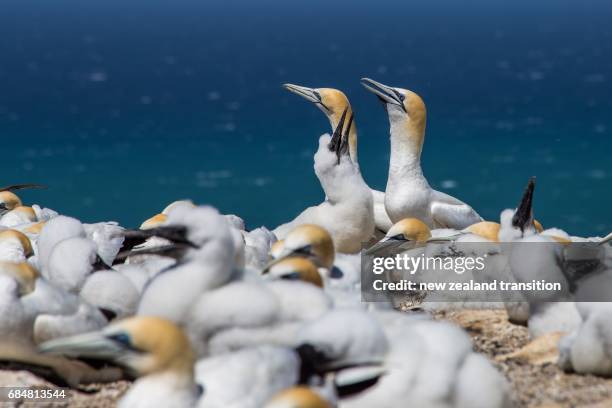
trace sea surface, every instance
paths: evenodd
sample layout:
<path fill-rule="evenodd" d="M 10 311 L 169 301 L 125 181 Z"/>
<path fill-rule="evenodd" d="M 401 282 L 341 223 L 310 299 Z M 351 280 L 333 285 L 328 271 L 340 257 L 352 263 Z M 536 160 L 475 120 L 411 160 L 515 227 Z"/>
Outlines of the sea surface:
<path fill-rule="evenodd" d="M 498 220 L 501 209 L 515 207 L 529 176 L 536 175 L 535 216 L 546 226 L 557 226 L 574 234 L 601 235 L 612 229 L 612 1 L 484 1 L 348 1 L 215 0 L 161 1 L 4 0 L 0 6 L 0 184 L 35 182 L 48 185 L 49 189 L 23 192 L 24 201 L 41 204 L 87 221 L 116 220 L 127 226 L 136 226 L 175 199 L 189 198 L 244 217 L 249 227 L 276 226 L 324 198 L 312 168 L 318 137 L 330 127 L 320 110 L 280 87 L 285 81 L 312 87 L 335 87 L 345 91 L 353 104 L 359 133 L 359 157 L 364 177 L 371 187 L 385 190 L 389 153 L 388 120 L 378 100 L 360 86 L 359 79 L 365 76 L 419 93 L 428 105 L 428 123 L 422 163 L 431 185 L 467 201 L 487 219 Z"/>

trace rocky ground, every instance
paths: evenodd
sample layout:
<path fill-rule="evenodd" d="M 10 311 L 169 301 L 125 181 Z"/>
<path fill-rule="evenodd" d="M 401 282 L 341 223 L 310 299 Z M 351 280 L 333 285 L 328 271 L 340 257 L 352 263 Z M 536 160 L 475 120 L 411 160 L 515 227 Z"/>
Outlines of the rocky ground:
<path fill-rule="evenodd" d="M 519 407 L 556 408 L 561 407 L 586 407 L 595 408 L 612 407 L 612 379 L 564 373 L 554 362 L 556 354 L 553 346 L 559 335 L 553 335 L 539 342 L 530 343 L 526 328 L 510 324 L 503 310 L 461 310 L 435 313 L 433 318 L 453 322 L 466 329 L 473 341 L 475 350 L 487 356 L 493 363 L 508 379 L 511 384 L 516 404 Z M 128 382 L 121 381 L 107 384 L 94 384 L 82 389 L 86 392 L 74 392 L 68 401 L 57 403 L 14 403 L 0 402 L 0 407 L 101 407 L 112 407 L 129 386 Z M 14 385 L 31 386 L 51 385 L 24 371 L 0 371 L 0 386 Z"/>

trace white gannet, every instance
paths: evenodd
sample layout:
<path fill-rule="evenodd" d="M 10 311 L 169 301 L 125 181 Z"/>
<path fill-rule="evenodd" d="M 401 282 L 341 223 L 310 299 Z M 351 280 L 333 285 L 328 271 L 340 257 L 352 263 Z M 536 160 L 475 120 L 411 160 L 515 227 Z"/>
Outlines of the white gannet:
<path fill-rule="evenodd" d="M 109 321 L 116 318 L 119 319 L 131 316 L 135 314 L 140 296 L 140 292 L 127 276 L 117 271 L 111 270 L 104 270 L 95 272 L 88 276 L 83 285 L 79 293 L 82 299 L 99 309 Z"/>
<path fill-rule="evenodd" d="M 347 113 L 345 109 L 332 138 L 324 134 L 319 140 L 319 147 L 315 157 L 315 172 L 326 194 L 327 199 L 318 206 L 310 207 L 305 210 L 293 220 L 276 228 L 273 232 L 278 239 L 284 239 L 287 234 L 296 227 L 303 224 L 315 224 L 324 227 L 331 234 L 337 252 L 350 253 L 355 253 L 359 252 L 363 243 L 369 240 L 375 229 L 373 214 L 373 198 L 358 169 L 352 162 L 348 154 L 348 133 L 351 127 L 352 117 L 348 118 L 348 124 L 343 132 Z"/>
<path fill-rule="evenodd" d="M 39 350 L 45 353 L 61 354 L 73 357 L 96 358 L 112 362 L 123 367 L 138 378 L 120 400 L 118 406 L 128 408 L 160 406 L 171 408 L 195 407 L 202 393 L 201 388 L 195 382 L 194 369 L 195 357 L 188 339 L 181 329 L 171 322 L 160 318 L 139 316 L 112 324 L 100 331 L 50 341 L 40 345 Z"/>
<path fill-rule="evenodd" d="M 205 291 L 219 287 L 232 279 L 235 252 L 233 238 L 226 220 L 219 212 L 211 207 L 194 207 L 182 206 L 170 212 L 167 223 L 163 226 L 156 229 L 157 233 L 166 232 L 163 237 L 188 248 L 177 264 L 168 268 L 153 278 L 144 289 L 138 308 L 138 314 L 163 317 L 176 322 L 181 322 L 197 298 Z"/>
<path fill-rule="evenodd" d="M 313 103 L 322 110 L 330 122 L 332 133 L 336 128 L 340 120 L 342 114 L 346 109 L 349 115 L 352 114 L 352 108 L 348 99 L 342 91 L 331 88 L 311 88 L 290 84 L 283 84 L 286 89 L 300 96 Z M 384 198 L 384 192 L 372 189 L 371 190 L 373 196 L 374 214 L 376 229 L 384 233 L 391 227 L 392 223 L 387 214 L 385 209 Z M 357 151 L 357 128 L 355 122 L 350 129 L 348 141 L 349 143 L 349 155 L 354 164 L 359 167 Z"/>
<path fill-rule="evenodd" d="M 24 262 L 35 253 L 34 252 L 30 239 L 26 235 L 16 230 L 9 229 L 0 231 L 0 261 L 18 263 Z"/>
<path fill-rule="evenodd" d="M 14 185 L 6 186 L 0 188 L 0 218 L 8 212 L 14 209 L 23 205 L 21 200 L 13 191 L 24 189 L 35 189 L 46 188 L 45 186 L 38 184 L 18 184 Z"/>
<path fill-rule="evenodd" d="M 395 222 L 407 217 L 418 218 L 431 227 L 463 229 L 483 219 L 468 205 L 449 195 L 432 189 L 422 171 L 420 162 L 426 123 L 426 109 L 423 100 L 414 92 L 404 89 L 390 87 L 364 77 L 361 82 L 367 89 L 377 95 L 384 104 L 390 121 L 391 154 L 388 179 L 385 194 L 385 208 L 391 220 Z"/>

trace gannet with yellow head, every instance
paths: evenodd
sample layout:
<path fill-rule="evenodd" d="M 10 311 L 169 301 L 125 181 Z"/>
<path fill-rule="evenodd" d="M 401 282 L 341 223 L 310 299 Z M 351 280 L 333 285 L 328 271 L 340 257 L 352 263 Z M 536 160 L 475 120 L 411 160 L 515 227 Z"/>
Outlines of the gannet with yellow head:
<path fill-rule="evenodd" d="M 332 408 L 331 404 L 313 390 L 305 386 L 296 386 L 282 391 L 272 398 L 264 408 Z"/>
<path fill-rule="evenodd" d="M 4 214 L 0 220 L 0 226 L 11 228 L 24 224 L 29 223 L 33 223 L 38 221 L 36 214 L 33 208 L 28 206 L 18 206 Z"/>
<path fill-rule="evenodd" d="M 332 133 L 337 127 L 345 109 L 349 115 L 352 115 L 352 108 L 348 99 L 342 91 L 332 88 L 311 88 L 290 84 L 283 84 L 286 89 L 300 96 L 313 103 L 322 110 L 330 122 Z M 377 230 L 385 232 L 391 227 L 392 223 L 387 214 L 384 205 L 384 192 L 371 189 L 374 203 L 374 216 Z M 351 160 L 359 167 L 357 149 L 357 128 L 354 122 L 349 130 L 348 140 L 349 144 L 349 153 Z"/>
<path fill-rule="evenodd" d="M 316 266 L 328 269 L 333 267 L 335 255 L 333 240 L 327 230 L 317 225 L 311 224 L 303 224 L 292 230 L 282 241 L 282 247 L 277 247 L 273 249 L 276 254 L 275 260 L 270 263 L 269 268 L 286 258 L 293 257 L 301 257 L 311 260 Z"/>
<path fill-rule="evenodd" d="M 22 206 L 22 201 L 17 195 L 10 191 L 0 191 L 0 217 L 1 217 L 8 212 L 16 208 L 17 207 Z"/>
<path fill-rule="evenodd" d="M 426 118 L 426 106 L 420 96 L 410 90 L 388 86 L 364 77 L 362 83 L 366 89 L 374 93 L 384 103 L 390 123 L 391 152 L 389 174 L 385 194 L 385 208 L 391 220 L 395 222 L 407 217 L 419 218 L 431 228 L 451 228 L 460 230 L 483 220 L 470 206 L 451 196 L 431 188 L 421 169 L 421 153 L 425 136 Z"/>
<path fill-rule="evenodd" d="M 296 280 L 312 283 L 314 286 L 323 287 L 323 280 L 316 265 L 309 259 L 297 256 L 293 257 L 284 258 L 270 267 L 267 271 L 268 275 L 273 278 Z"/>
<path fill-rule="evenodd" d="M 26 235 L 19 231 L 11 229 L 6 230 L 0 231 L 0 261 L 6 261 L 18 263 L 25 262 L 30 257 L 35 254 L 30 240 Z"/>
<path fill-rule="evenodd" d="M 35 290 L 38 273 L 35 268 L 25 262 L 18 263 L 8 262 L 0 262 L 0 340 L 4 341 L 11 340 L 15 340 L 19 342 L 31 342 L 32 336 L 35 313 L 24 299 Z"/>
<path fill-rule="evenodd" d="M 276 228 L 273 232 L 278 239 L 284 239 L 286 235 L 296 227 L 303 224 L 315 224 L 325 228 L 332 236 L 336 251 L 344 253 L 356 253 L 360 251 L 362 242 L 367 242 L 374 232 L 375 226 L 373 211 L 373 198 L 358 169 L 348 156 L 348 140 L 347 129 L 351 128 L 352 117 L 348 117 L 346 109 L 332 137 L 325 135 L 321 136 L 318 150 L 314 158 L 314 164 L 315 172 L 327 197 L 325 201 L 317 206 L 307 208 L 293 220 Z M 348 124 L 343 134 L 342 131 L 346 121 Z"/>
<path fill-rule="evenodd" d="M 195 407 L 203 391 L 195 382 L 194 370 L 195 356 L 187 336 L 178 326 L 171 322 L 160 318 L 139 316 L 112 324 L 100 331 L 46 342 L 39 346 L 39 350 L 44 353 L 60 354 L 71 357 L 78 357 L 105 360 L 121 366 L 137 379 L 119 402 L 119 407 L 149 407 L 153 406 L 176 407 Z"/>

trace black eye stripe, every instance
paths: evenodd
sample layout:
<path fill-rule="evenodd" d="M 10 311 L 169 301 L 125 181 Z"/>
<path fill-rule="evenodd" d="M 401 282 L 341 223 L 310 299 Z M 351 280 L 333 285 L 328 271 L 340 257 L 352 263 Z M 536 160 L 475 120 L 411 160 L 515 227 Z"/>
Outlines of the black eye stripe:
<path fill-rule="evenodd" d="M 123 333 L 119 333 L 108 336 L 107 337 L 112 340 L 118 343 L 125 348 L 134 351 L 138 352 L 142 352 L 143 351 L 133 346 L 130 336 L 126 333 L 121 332 Z"/>
<path fill-rule="evenodd" d="M 313 90 L 313 94 L 316 96 L 319 101 L 323 100 L 322 99 L 321 96 L 319 92 L 315 90 Z"/>
<path fill-rule="evenodd" d="M 403 102 L 405 98 L 405 96 L 396 90 L 394 89 L 392 89 L 394 93 L 398 98 L 399 99 Z"/>

